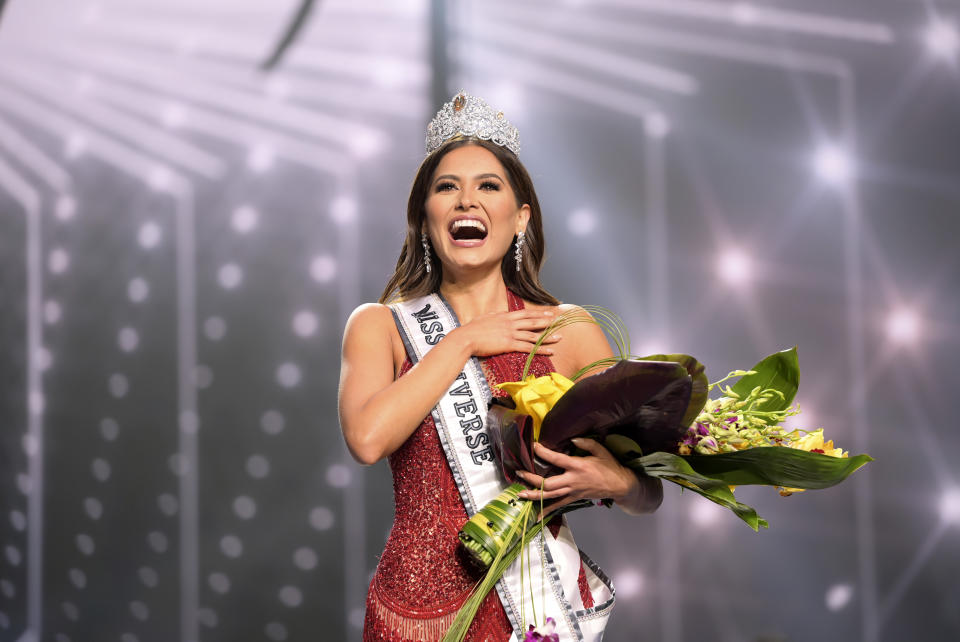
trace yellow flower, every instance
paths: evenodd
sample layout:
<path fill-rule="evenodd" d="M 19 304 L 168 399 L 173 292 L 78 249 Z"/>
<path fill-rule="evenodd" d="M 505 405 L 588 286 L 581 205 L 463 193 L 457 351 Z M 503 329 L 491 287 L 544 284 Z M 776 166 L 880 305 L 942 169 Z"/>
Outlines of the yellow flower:
<path fill-rule="evenodd" d="M 531 416 L 533 420 L 533 438 L 538 441 L 543 418 L 560 398 L 575 383 L 557 372 L 552 372 L 545 376 L 536 377 L 529 375 L 521 382 L 506 382 L 495 386 L 509 394 L 515 403 L 517 412 Z"/>
<path fill-rule="evenodd" d="M 804 436 L 798 439 L 789 442 L 787 445 L 792 448 L 824 454 L 832 457 L 843 458 L 848 457 L 849 453 L 844 451 L 840 448 L 835 448 L 832 440 L 824 442 L 823 433 L 823 428 L 818 430 L 809 432 Z M 788 496 L 793 493 L 798 492 L 803 492 L 804 489 L 792 488 L 780 488 L 779 493 L 783 496 Z"/>

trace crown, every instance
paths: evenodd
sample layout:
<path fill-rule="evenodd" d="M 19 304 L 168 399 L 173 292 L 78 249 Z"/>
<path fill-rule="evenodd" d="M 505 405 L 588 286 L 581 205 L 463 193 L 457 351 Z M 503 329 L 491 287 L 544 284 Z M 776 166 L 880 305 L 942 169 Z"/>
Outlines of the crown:
<path fill-rule="evenodd" d="M 506 120 L 502 111 L 496 111 L 480 98 L 467 94 L 462 90 L 454 96 L 452 101 L 444 104 L 428 125 L 426 137 L 426 153 L 430 154 L 449 140 L 460 137 L 473 137 L 491 141 L 496 144 L 507 148 L 515 154 L 519 154 L 520 147 L 518 129 Z"/>

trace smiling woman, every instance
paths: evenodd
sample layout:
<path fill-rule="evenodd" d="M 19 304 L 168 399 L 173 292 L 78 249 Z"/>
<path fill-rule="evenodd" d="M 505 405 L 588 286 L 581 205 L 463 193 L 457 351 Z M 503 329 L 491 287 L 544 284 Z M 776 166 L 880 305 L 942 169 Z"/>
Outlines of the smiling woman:
<path fill-rule="evenodd" d="M 523 365 L 542 331 L 562 313 L 575 306 L 562 305 L 540 285 L 539 272 L 545 250 L 540 207 L 530 177 L 516 155 L 519 146 L 515 128 L 480 100 L 462 93 L 443 107 L 428 129 L 428 153 L 415 178 L 408 203 L 407 234 L 396 268 L 378 304 L 361 305 L 349 318 L 344 335 L 339 405 L 341 425 L 348 447 L 359 462 L 371 464 L 387 457 L 393 474 L 396 510 L 394 525 L 369 589 L 363 639 L 396 642 L 441 640 L 483 573 L 458 552 L 458 530 L 478 509 L 505 487 L 484 422 L 490 397 L 506 395 L 495 384 L 519 379 Z M 599 640 L 613 602 L 612 587 L 596 566 L 578 551 L 564 520 L 557 516 L 528 556 L 531 578 L 542 578 L 534 593 L 546 596 L 546 615 L 554 619 L 560 640 Z M 558 477 L 569 498 L 612 498 L 628 512 L 649 512 L 657 507 L 663 493 L 657 480 L 638 476 L 622 466 L 598 443 L 595 456 L 584 457 Z M 556 372 L 566 375 L 613 353 L 598 326 L 582 322 L 547 338 L 538 349 L 529 371 L 536 376 Z M 466 640 L 504 640 L 522 637 L 527 621 L 520 599 L 518 569 L 505 573 L 499 592 L 490 592 L 473 619 Z M 545 449 L 538 454 L 564 468 L 564 456 Z"/>

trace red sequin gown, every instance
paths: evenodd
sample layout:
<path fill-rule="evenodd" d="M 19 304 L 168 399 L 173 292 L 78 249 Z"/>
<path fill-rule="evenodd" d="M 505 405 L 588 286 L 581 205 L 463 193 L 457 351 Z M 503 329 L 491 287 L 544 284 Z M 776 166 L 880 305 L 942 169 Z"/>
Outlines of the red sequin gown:
<path fill-rule="evenodd" d="M 388 458 L 394 483 L 395 517 L 393 526 L 369 589 L 363 635 L 363 642 L 433 642 L 441 639 L 473 587 L 482 576 L 462 555 L 458 546 L 458 531 L 468 518 L 441 445 L 433 419 L 429 414 L 406 442 Z M 484 601 L 467 635 L 470 642 L 504 642 L 510 638 L 512 628 L 497 593 L 494 589 Z M 508 353 L 479 360 L 494 395 L 505 396 L 504 392 L 492 387 L 499 383 L 519 380 L 527 355 L 523 353 Z M 554 370 L 548 357 L 534 356 L 530 373 L 540 377 Z M 579 584 L 585 605 L 592 605 L 582 567 Z M 523 309 L 523 300 L 508 290 L 509 310 Z M 413 367 L 408 358 L 399 372 L 401 377 Z"/>

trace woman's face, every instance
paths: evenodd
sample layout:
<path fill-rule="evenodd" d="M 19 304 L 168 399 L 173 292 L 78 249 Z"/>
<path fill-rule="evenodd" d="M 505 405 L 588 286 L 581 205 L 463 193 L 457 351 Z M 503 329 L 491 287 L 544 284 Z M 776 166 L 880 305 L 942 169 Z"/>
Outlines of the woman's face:
<path fill-rule="evenodd" d="M 530 213 L 529 205 L 518 206 L 504 167 L 490 151 L 478 145 L 464 145 L 449 152 L 442 158 L 433 175 L 425 205 L 427 230 L 434 251 L 446 270 L 460 271 L 466 269 L 498 266 L 510 247 L 514 236 L 525 229 Z"/>

